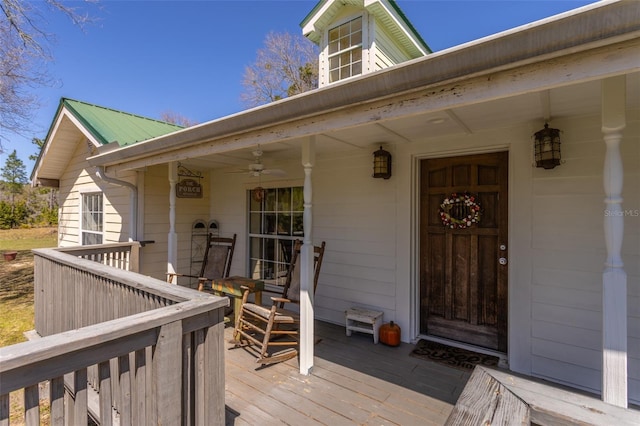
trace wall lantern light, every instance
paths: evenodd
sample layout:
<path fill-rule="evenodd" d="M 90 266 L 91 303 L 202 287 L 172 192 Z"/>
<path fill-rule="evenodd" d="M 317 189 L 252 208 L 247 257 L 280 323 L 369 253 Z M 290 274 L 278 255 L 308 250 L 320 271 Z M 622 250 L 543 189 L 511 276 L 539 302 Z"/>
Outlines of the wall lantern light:
<path fill-rule="evenodd" d="M 387 151 L 380 147 L 381 148 L 373 153 L 374 158 L 373 171 L 373 177 L 378 178 L 389 179 L 391 176 L 391 169 L 392 161 L 391 154 Z"/>
<path fill-rule="evenodd" d="M 543 129 L 534 134 L 535 141 L 534 148 L 534 152 L 536 167 L 541 167 L 545 169 L 552 169 L 561 164 L 560 130 L 552 128 L 549 128 L 546 122 Z"/>

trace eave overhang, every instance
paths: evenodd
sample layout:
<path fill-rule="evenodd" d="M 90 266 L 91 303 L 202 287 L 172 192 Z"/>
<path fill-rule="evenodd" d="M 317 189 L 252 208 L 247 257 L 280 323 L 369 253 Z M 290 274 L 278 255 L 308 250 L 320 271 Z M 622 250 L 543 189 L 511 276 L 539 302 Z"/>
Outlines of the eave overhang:
<path fill-rule="evenodd" d="M 633 1 L 608 1 L 594 4 L 440 52 L 364 76 L 359 77 L 219 119 L 130 146 L 98 154 L 88 159 L 91 165 L 114 166 L 123 169 L 139 167 L 183 159 L 179 150 L 197 146 L 210 153 L 221 153 L 249 147 L 256 141 L 244 135 L 277 131 L 281 126 L 293 123 L 312 123 L 329 114 L 441 85 L 499 72 L 584 51 L 627 41 L 640 39 L 640 9 Z M 638 62 L 629 72 L 640 70 Z"/>
<path fill-rule="evenodd" d="M 69 151 L 75 149 L 80 140 L 80 134 L 86 139 L 89 147 L 93 150 L 100 146 L 100 142 L 96 139 L 92 133 L 85 128 L 72 111 L 67 108 L 63 98 L 60 103 L 55 116 L 33 168 L 30 178 L 32 186 L 55 186 L 59 184 L 59 180 L 67 166 L 71 157 Z"/>

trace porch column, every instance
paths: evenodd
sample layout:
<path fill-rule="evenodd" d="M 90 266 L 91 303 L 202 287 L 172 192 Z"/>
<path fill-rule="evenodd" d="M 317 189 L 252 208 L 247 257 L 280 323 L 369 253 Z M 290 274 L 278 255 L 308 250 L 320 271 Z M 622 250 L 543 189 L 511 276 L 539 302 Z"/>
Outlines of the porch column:
<path fill-rule="evenodd" d="M 177 240 L 177 235 L 175 227 L 176 219 L 176 194 L 177 172 L 177 162 L 170 162 L 168 165 L 168 174 L 170 187 L 169 200 L 169 226 L 167 250 L 167 273 L 177 273 L 177 259 L 178 255 Z M 177 277 L 173 278 L 175 284 L 177 284 Z"/>
<path fill-rule="evenodd" d="M 602 398 L 604 402 L 626 408 L 627 403 L 627 278 L 621 255 L 624 229 L 624 212 L 622 208 L 623 166 L 620 150 L 622 131 L 625 127 L 625 106 L 626 88 L 625 75 L 607 79 L 602 82 L 602 130 L 606 147 L 604 170 L 605 209 L 604 226 L 607 254 L 603 276 L 603 343 Z"/>
<path fill-rule="evenodd" d="M 305 173 L 304 188 L 304 205 L 303 220 L 304 238 L 300 256 L 301 273 L 300 306 L 300 343 L 299 370 L 301 374 L 308 375 L 313 367 L 314 349 L 314 312 L 313 299 L 314 295 L 313 284 L 313 263 L 314 251 L 312 235 L 312 187 L 311 174 L 315 159 L 315 136 L 311 136 L 309 140 L 305 141 L 302 146 L 302 165 Z"/>

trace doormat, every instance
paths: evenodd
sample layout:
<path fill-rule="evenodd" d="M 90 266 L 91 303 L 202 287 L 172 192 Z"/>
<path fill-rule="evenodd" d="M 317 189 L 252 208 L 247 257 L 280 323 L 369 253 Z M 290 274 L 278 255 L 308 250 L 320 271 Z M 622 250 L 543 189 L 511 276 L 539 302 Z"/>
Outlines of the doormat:
<path fill-rule="evenodd" d="M 497 366 L 499 361 L 499 357 L 474 352 L 467 350 L 446 345 L 431 341 L 421 339 L 413 350 L 409 355 L 414 357 L 429 360 L 462 370 L 466 371 L 470 371 L 477 365 L 492 367 Z"/>

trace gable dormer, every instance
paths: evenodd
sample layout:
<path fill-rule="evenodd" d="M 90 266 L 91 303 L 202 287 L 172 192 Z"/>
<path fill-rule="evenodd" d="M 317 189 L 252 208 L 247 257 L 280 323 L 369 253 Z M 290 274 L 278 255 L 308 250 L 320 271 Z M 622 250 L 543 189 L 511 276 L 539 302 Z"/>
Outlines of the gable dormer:
<path fill-rule="evenodd" d="M 405 61 L 423 56 L 431 52 L 429 48 L 393 0 L 321 0 L 301 23 L 303 35 L 320 47 L 319 64 L 319 88 L 354 76 L 371 73 Z"/>

